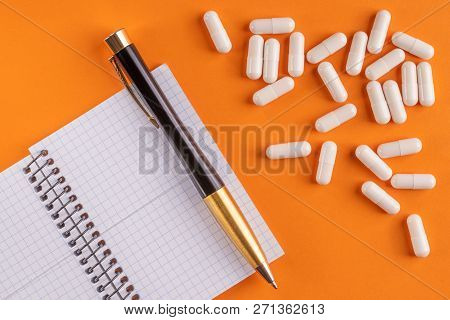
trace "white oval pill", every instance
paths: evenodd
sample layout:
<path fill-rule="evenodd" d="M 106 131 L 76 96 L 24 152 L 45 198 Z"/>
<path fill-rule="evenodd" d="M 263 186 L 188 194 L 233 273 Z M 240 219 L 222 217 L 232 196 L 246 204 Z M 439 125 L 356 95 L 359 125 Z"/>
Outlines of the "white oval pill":
<path fill-rule="evenodd" d="M 349 75 L 356 76 L 361 72 L 363 65 L 368 37 L 366 33 L 361 31 L 359 31 L 354 34 L 352 42 L 348 56 L 346 66 L 346 71 Z"/>
<path fill-rule="evenodd" d="M 357 107 L 353 104 L 347 104 L 340 107 L 328 113 L 316 120 L 315 125 L 316 130 L 320 132 L 327 132 L 339 126 L 345 122 L 355 117 L 357 113 Z"/>
<path fill-rule="evenodd" d="M 366 145 L 361 145 L 356 148 L 355 154 L 358 159 L 371 171 L 381 180 L 386 181 L 390 179 L 392 175 L 392 169 L 374 152 L 371 148 Z"/>
<path fill-rule="evenodd" d="M 416 138 L 410 138 L 408 139 L 404 139 L 386 143 L 379 145 L 377 149 L 377 154 L 382 158 L 390 158 L 399 156 L 403 156 L 417 153 L 422 150 L 422 143 L 420 139 Z"/>
<path fill-rule="evenodd" d="M 304 71 L 304 37 L 302 33 L 299 32 L 295 32 L 290 35 L 289 47 L 288 64 L 288 73 L 293 77 L 298 77 L 302 75 Z"/>
<path fill-rule="evenodd" d="M 402 84 L 402 91 L 403 101 L 406 106 L 415 106 L 418 102 L 418 90 L 417 73 L 416 66 L 412 61 L 407 61 L 402 64 L 401 70 Z"/>
<path fill-rule="evenodd" d="M 317 69 L 320 76 L 322 80 L 326 86 L 332 97 L 334 101 L 339 102 L 343 102 L 348 98 L 348 94 L 332 64 L 328 62 L 323 62 L 319 64 Z"/>
<path fill-rule="evenodd" d="M 423 224 L 422 220 L 420 216 L 416 214 L 413 214 L 408 216 L 407 220 L 407 224 L 410 235 L 412 245 L 414 253 L 417 257 L 427 257 L 430 252 L 430 248 L 425 230 Z"/>
<path fill-rule="evenodd" d="M 370 65 L 365 69 L 365 73 L 366 77 L 370 80 L 376 80 L 384 75 L 405 60 L 405 54 L 403 50 L 397 48 L 388 53 Z"/>
<path fill-rule="evenodd" d="M 304 157 L 308 156 L 311 152 L 311 145 L 306 141 L 300 141 L 298 142 L 293 142 L 273 145 L 269 146 L 266 150 L 266 154 L 268 158 L 273 159 L 295 158 L 300 157 Z"/>
<path fill-rule="evenodd" d="M 203 18 L 214 44 L 218 52 L 223 53 L 227 53 L 231 50 L 232 46 L 231 42 L 225 29 L 218 15 L 215 11 L 209 11 L 204 14 Z"/>
<path fill-rule="evenodd" d="M 263 106 L 273 101 L 286 93 L 290 91 L 294 88 L 294 80 L 289 77 L 285 77 L 265 87 L 254 93 L 253 100 L 254 104 L 259 106 Z"/>
<path fill-rule="evenodd" d="M 377 123 L 382 124 L 386 124 L 390 121 L 391 117 L 388 106 L 383 93 L 382 88 L 380 83 L 376 81 L 371 81 L 367 84 L 366 88 L 370 102 L 374 117 Z"/>
<path fill-rule="evenodd" d="M 247 63 L 246 73 L 247 77 L 253 80 L 259 79 L 262 75 L 263 61 L 263 53 L 264 41 L 263 37 L 257 35 L 253 35 L 249 40 Z"/>
<path fill-rule="evenodd" d="M 285 17 L 287 18 L 276 18 L 260 19 L 256 19 L 251 21 L 249 27 L 250 31 L 254 34 L 276 34 L 289 33 L 293 31 L 295 27 L 295 21 L 291 18 Z"/>
<path fill-rule="evenodd" d="M 375 183 L 371 181 L 368 181 L 362 184 L 361 190 L 364 195 L 370 200 L 381 208 L 386 212 L 390 214 L 397 214 L 400 210 L 400 204 L 396 200 L 380 187 Z"/>
<path fill-rule="evenodd" d="M 383 83 L 383 89 L 386 101 L 388 105 L 393 122 L 398 124 L 402 124 L 407 120 L 407 116 L 401 95 L 400 90 L 397 84 L 394 80 L 389 80 Z"/>
<path fill-rule="evenodd" d="M 386 38 L 387 33 L 391 18 L 391 14 L 386 10 L 382 10 L 377 12 L 372 29 L 371 30 L 368 42 L 367 49 L 371 54 L 377 54 L 381 52 Z"/>
<path fill-rule="evenodd" d="M 264 56 L 263 61 L 264 59 L 263 70 L 263 80 L 267 83 L 272 83 L 276 81 L 278 77 L 279 58 L 280 52 L 280 43 L 275 39 L 271 38 L 265 41 L 264 48 Z"/>
<path fill-rule="evenodd" d="M 391 179 L 391 184 L 393 188 L 400 189 L 407 189 L 416 190 L 433 189 L 436 184 L 436 180 L 433 174 L 395 174 Z"/>
<path fill-rule="evenodd" d="M 307 52 L 307 61 L 310 63 L 315 64 L 321 61 L 329 56 L 333 54 L 345 46 L 347 42 L 347 38 L 344 33 L 339 32 L 334 34 L 326 39 L 316 46 L 311 49 Z"/>
<path fill-rule="evenodd" d="M 326 185 L 330 183 L 335 162 L 337 151 L 337 144 L 331 141 L 328 141 L 322 144 L 321 150 L 318 162 L 318 166 L 316 176 L 316 182 L 321 185 Z"/>
<path fill-rule="evenodd" d="M 433 80 L 432 73 L 431 65 L 427 62 L 420 62 L 417 67 L 418 88 L 419 96 L 419 101 L 422 106 L 432 106 L 435 101 L 435 96 Z"/>
<path fill-rule="evenodd" d="M 432 58 L 434 54 L 434 48 L 430 45 L 424 42 L 405 33 L 401 32 L 395 32 L 392 36 L 392 41 L 394 45 L 420 58 L 427 60 Z"/>

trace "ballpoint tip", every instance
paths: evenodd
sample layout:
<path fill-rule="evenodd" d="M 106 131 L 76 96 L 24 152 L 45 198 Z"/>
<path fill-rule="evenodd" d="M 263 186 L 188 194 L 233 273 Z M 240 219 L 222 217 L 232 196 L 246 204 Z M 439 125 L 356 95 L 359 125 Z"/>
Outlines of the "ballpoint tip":
<path fill-rule="evenodd" d="M 274 281 L 272 282 L 271 283 L 272 287 L 276 289 L 278 289 L 278 287 L 275 281 Z"/>

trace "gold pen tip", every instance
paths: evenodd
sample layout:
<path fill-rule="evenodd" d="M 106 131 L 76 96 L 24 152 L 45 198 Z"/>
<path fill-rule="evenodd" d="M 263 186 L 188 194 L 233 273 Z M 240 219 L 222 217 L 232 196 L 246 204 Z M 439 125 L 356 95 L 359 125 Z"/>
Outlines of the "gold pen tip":
<path fill-rule="evenodd" d="M 272 282 L 271 283 L 272 287 L 276 289 L 278 289 L 278 287 L 275 281 L 274 281 Z"/>

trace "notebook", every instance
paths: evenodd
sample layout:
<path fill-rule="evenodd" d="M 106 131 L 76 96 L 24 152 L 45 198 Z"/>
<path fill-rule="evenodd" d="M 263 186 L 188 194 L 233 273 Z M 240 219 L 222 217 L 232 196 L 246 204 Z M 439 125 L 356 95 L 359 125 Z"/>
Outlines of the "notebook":
<path fill-rule="evenodd" d="M 0 257 L 0 299 L 211 299 L 241 281 L 254 272 L 214 220 L 162 132 L 151 125 L 125 89 L 30 148 L 30 155 L 0 174 Z M 159 85 L 208 158 L 217 169 L 254 231 L 270 262 L 283 255 L 283 251 L 198 116 L 167 65 L 162 65 L 151 72 Z"/>

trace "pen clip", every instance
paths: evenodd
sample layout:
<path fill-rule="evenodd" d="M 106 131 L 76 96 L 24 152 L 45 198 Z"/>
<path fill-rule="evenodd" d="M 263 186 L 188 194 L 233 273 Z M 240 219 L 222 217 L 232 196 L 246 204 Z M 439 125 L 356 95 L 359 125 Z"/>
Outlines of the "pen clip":
<path fill-rule="evenodd" d="M 151 115 L 147 109 L 140 101 L 138 97 L 134 91 L 133 92 L 132 84 L 131 84 L 127 81 L 126 77 L 121 68 L 120 65 L 116 59 L 113 55 L 109 60 L 113 66 L 120 80 L 130 94 L 137 104 L 147 117 L 150 122 L 157 128 L 159 128 L 159 125 L 155 118 Z"/>

